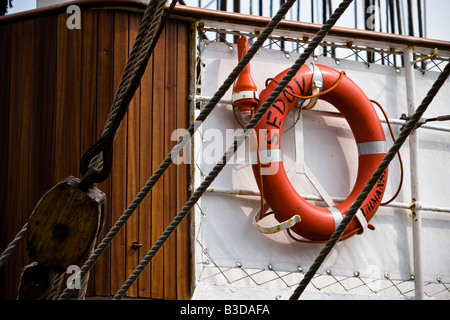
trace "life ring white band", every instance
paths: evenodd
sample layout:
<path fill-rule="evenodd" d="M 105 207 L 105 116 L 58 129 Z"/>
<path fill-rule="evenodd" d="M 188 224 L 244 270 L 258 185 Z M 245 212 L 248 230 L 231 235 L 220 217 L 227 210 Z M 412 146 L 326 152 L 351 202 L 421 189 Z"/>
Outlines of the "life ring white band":
<path fill-rule="evenodd" d="M 360 156 L 374 154 L 382 154 L 387 153 L 387 150 L 386 141 L 370 141 L 372 142 L 359 143 L 357 144 L 358 154 Z"/>
<path fill-rule="evenodd" d="M 261 163 L 262 164 L 268 164 L 274 162 L 282 162 L 282 154 L 281 149 L 269 149 L 265 150 L 260 150 L 259 152 Z M 258 159 L 256 150 L 255 152 L 251 152 L 250 156 L 251 164 L 258 164 Z"/>
<path fill-rule="evenodd" d="M 339 226 L 343 219 L 342 213 L 336 208 L 334 207 L 328 207 L 327 209 L 330 211 L 335 222 L 335 230 L 336 230 L 338 226 Z"/>

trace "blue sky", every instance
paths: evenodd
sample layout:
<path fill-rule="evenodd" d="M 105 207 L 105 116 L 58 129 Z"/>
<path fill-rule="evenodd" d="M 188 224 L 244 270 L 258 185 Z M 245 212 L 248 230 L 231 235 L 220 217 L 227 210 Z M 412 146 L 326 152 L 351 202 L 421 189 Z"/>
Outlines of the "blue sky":
<path fill-rule="evenodd" d="M 450 11 L 450 0 L 426 0 L 427 4 L 427 37 L 429 38 L 450 41 L 450 24 L 448 15 Z M 9 14 L 32 9 L 36 7 L 36 0 L 14 0 L 13 3 L 14 7 L 9 10 Z M 353 14 L 349 7 L 348 12 L 342 17 L 338 24 L 339 26 L 353 27 Z M 210 8 L 214 9 L 216 1 L 214 0 L 184 0 L 189 5 L 197 5 L 200 1 L 203 6 L 210 4 Z M 310 1 L 302 1 L 302 6 L 304 3 L 305 7 L 301 12 L 310 13 L 309 6 Z M 336 7 L 341 0 L 333 0 L 333 6 Z M 302 18 L 304 22 L 310 22 L 310 16 Z M 364 1 L 356 0 L 361 7 Z M 232 8 L 232 0 L 227 0 L 230 2 L 229 7 Z M 258 1 L 253 0 L 256 8 Z M 279 7 L 274 6 L 274 13 Z M 289 20 L 289 13 L 287 17 Z M 278 1 L 274 1 L 275 4 Z"/>

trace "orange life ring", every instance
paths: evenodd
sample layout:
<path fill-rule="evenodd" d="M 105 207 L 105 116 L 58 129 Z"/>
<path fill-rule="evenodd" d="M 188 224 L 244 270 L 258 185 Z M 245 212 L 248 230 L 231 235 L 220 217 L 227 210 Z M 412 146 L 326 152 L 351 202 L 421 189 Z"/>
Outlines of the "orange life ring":
<path fill-rule="evenodd" d="M 376 112 L 367 96 L 352 80 L 338 71 L 324 65 L 315 65 L 320 71 L 322 78 L 324 91 L 332 87 L 341 78 L 339 84 L 331 91 L 319 97 L 335 106 L 348 122 L 357 144 L 359 153 L 357 177 L 356 182 L 350 194 L 345 201 L 329 208 L 312 205 L 301 197 L 296 191 L 288 179 L 281 157 L 280 144 L 283 125 L 288 113 L 297 103 L 299 99 L 290 93 L 304 96 L 311 91 L 314 73 L 308 66 L 304 65 L 288 85 L 286 89 L 272 105 L 255 128 L 258 140 L 264 142 L 259 148 L 261 163 L 252 165 L 256 180 L 261 190 L 260 179 L 262 177 L 263 195 L 265 200 L 274 212 L 277 221 L 286 221 L 298 214 L 302 220 L 289 229 L 305 238 L 315 241 L 324 241 L 328 240 L 347 213 L 351 205 L 361 192 L 386 153 L 386 141 L 384 132 Z M 388 174 L 386 170 L 361 207 L 358 213 L 348 226 L 343 235 L 348 235 L 369 222 L 376 212 L 384 195 Z M 289 70 L 285 70 L 274 78 L 260 94 L 260 98 L 257 109 L 265 102 L 276 86 L 276 81 L 280 82 Z M 273 167 L 274 163 L 278 166 L 278 171 L 260 175 L 263 170 Z"/>

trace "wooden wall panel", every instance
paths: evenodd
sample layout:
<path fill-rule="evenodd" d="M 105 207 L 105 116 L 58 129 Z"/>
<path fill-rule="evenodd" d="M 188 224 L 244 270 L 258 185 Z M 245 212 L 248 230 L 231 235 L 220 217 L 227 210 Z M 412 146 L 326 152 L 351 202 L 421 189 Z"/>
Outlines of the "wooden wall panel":
<path fill-rule="evenodd" d="M 140 24 L 141 14 L 126 10 L 82 9 L 82 30 L 66 28 L 67 13 L 51 13 L 34 18 L 0 23 L 0 148 L 2 152 L 0 190 L 0 251 L 4 249 L 26 222 L 37 202 L 48 189 L 70 175 L 79 176 L 79 161 L 82 155 L 102 134 L 107 116 Z M 115 140 L 111 177 L 97 187 L 107 194 L 107 210 L 100 240 L 119 218 L 174 145 L 170 135 L 177 128 L 186 128 L 189 120 L 188 98 L 189 78 L 189 22 L 169 20 L 152 56 L 139 88 L 130 104 L 129 109 Z M 103 254 L 91 272 L 87 295 L 102 296 L 114 295 L 184 204 L 188 197 L 189 166 L 185 165 L 172 165 Z M 167 299 L 190 299 L 190 278 L 189 223 L 186 219 L 129 291 L 128 296 Z M 23 242 L 0 270 L 0 299 L 14 299 L 17 295 L 17 288 L 22 268 L 30 262 Z M 138 249 L 131 248 L 134 241 L 144 245 Z"/>
<path fill-rule="evenodd" d="M 0 177 L 4 180 L 8 180 L 9 139 L 10 89 L 11 65 L 11 49 L 7 50 L 0 50 L 0 61 L 3 65 L 0 74 L 0 147 Z M 0 226 L 6 226 L 1 228 L 0 237 L 1 249 L 11 238 L 7 226 L 9 222 L 9 215 L 4 214 L 0 214 Z M 11 48 L 11 40 L 12 33 L 10 24 L 5 26 L 0 26 L 0 48 Z M 4 181 L 3 183 L 0 183 L 0 212 L 8 212 L 8 200 L 9 192 L 8 183 Z M 4 277 L 0 276 L 1 283 L 5 283 Z M 2 270 L 6 272 L 6 266 Z"/>
<path fill-rule="evenodd" d="M 127 193 L 122 191 L 127 182 L 127 121 L 124 120 L 117 133 L 113 151 L 113 161 L 111 177 L 112 189 L 112 194 L 114 194 L 114 201 L 110 204 L 111 210 L 111 220 L 115 223 L 120 217 L 127 207 Z M 114 92 L 117 91 L 127 59 L 129 53 L 128 46 L 128 26 L 129 16 L 128 12 L 122 11 L 115 12 L 114 29 L 114 63 L 113 67 L 114 71 Z M 111 292 L 114 293 L 118 291 L 126 279 L 126 229 L 122 228 L 116 236 L 111 245 L 111 259 L 114 263 L 111 264 L 111 274 L 114 275 L 111 279 Z"/>
<path fill-rule="evenodd" d="M 153 161 L 152 150 L 153 144 L 152 142 L 153 132 L 153 67 L 154 61 L 153 54 L 150 58 L 146 71 L 141 81 L 141 86 L 140 97 L 141 101 L 140 118 L 140 165 L 139 180 L 140 188 L 143 187 L 154 172 L 152 165 Z M 153 243 L 152 240 L 152 193 L 150 192 L 140 205 L 139 226 L 139 240 L 142 245 L 138 252 L 140 261 L 151 248 Z M 150 264 L 142 273 L 138 280 L 138 284 L 139 296 L 151 296 L 151 285 L 152 281 L 151 272 L 152 268 Z"/>
<path fill-rule="evenodd" d="M 54 131 L 55 125 L 56 101 L 57 84 L 55 76 L 56 68 L 55 62 L 57 53 L 56 46 L 57 28 L 54 27 L 58 20 L 56 16 L 46 18 L 40 18 L 35 20 L 35 29 L 40 29 L 47 30 L 45 34 L 41 32 L 35 32 L 34 37 L 35 38 L 33 52 L 37 53 L 33 56 L 34 100 L 32 111 L 33 126 L 32 161 L 33 176 L 30 179 L 36 184 L 35 188 L 34 202 L 39 200 L 48 189 L 52 187 L 55 179 L 53 171 L 55 160 L 55 151 L 54 147 L 56 136 Z M 74 130 L 78 129 L 79 124 L 75 123 Z"/>
<path fill-rule="evenodd" d="M 95 142 L 97 131 L 97 79 L 97 54 L 98 50 L 97 45 L 98 38 L 97 25 L 98 23 L 96 11 L 82 11 L 82 20 L 81 37 L 80 46 L 81 64 L 79 76 L 79 80 L 81 89 L 80 96 L 80 134 L 79 138 L 80 152 L 78 158 L 78 167 L 79 165 L 79 160 L 84 152 Z M 94 282 L 95 278 L 92 276 L 93 270 L 91 270 L 87 294 L 94 295 L 96 287 Z M 107 199 L 107 209 L 110 201 L 110 196 Z M 79 167 L 77 172 L 79 174 Z"/>
<path fill-rule="evenodd" d="M 165 73 L 165 45 L 155 46 L 153 54 L 153 86 L 152 133 L 152 172 L 155 172 L 159 165 L 163 160 L 165 156 L 164 151 L 164 119 L 165 107 L 164 95 Z M 160 179 L 152 189 L 151 229 L 151 244 L 155 243 L 164 230 L 164 203 L 160 200 L 164 198 L 164 179 Z M 151 274 L 152 278 L 151 287 L 151 296 L 160 299 L 164 299 L 164 248 L 156 254 L 151 263 Z M 163 32 L 159 40 L 159 44 L 164 44 L 166 40 L 165 32 Z"/>
<path fill-rule="evenodd" d="M 31 161 L 30 156 L 31 120 L 30 116 L 32 84 L 33 77 L 29 77 L 32 69 L 32 57 L 25 53 L 33 51 L 33 21 L 22 21 L 11 26 L 11 36 L 13 40 L 11 44 L 11 69 L 9 111 L 9 145 L 8 157 L 8 176 L 6 180 L 8 189 L 7 210 L 8 215 L 6 228 L 9 241 L 11 241 L 26 221 L 26 215 L 30 213 L 29 209 L 30 205 L 30 195 L 36 192 L 29 187 L 29 178 Z M 7 274 L 19 275 L 18 271 L 30 262 L 26 255 L 24 243 L 21 243 L 10 259 L 10 263 L 3 268 Z M 7 288 L 16 288 L 18 284 L 18 277 L 12 277 L 7 275 L 2 278 Z M 16 297 L 16 291 L 12 297 Z"/>
<path fill-rule="evenodd" d="M 127 143 L 128 147 L 127 158 L 127 183 L 126 187 L 127 203 L 131 203 L 139 191 L 139 182 L 140 138 L 139 134 L 140 130 L 140 123 L 139 119 L 141 106 L 140 97 L 141 88 L 138 87 L 133 98 L 130 102 L 127 115 Z M 138 249 L 133 248 L 133 242 L 140 243 L 138 229 L 140 210 L 138 207 L 134 214 L 130 218 L 126 226 L 126 276 L 128 277 L 136 267 L 139 262 L 139 254 Z M 129 20 L 128 49 L 130 54 L 140 24 L 140 16 L 136 15 L 130 15 Z M 134 297 L 138 296 L 138 281 L 128 290 L 128 295 Z"/>
<path fill-rule="evenodd" d="M 96 79 L 97 97 L 96 138 L 99 139 L 104 131 L 106 120 L 114 97 L 113 87 L 114 71 L 112 67 L 114 62 L 113 58 L 114 18 L 114 13 L 106 11 L 100 10 L 97 13 L 97 75 Z M 96 295 L 107 295 L 110 291 L 110 248 L 108 248 L 101 256 L 95 265 L 92 273 L 95 280 L 94 291 Z M 111 214 L 111 202 L 115 196 L 111 194 L 111 179 L 108 179 L 96 186 L 107 194 L 108 198 L 103 229 L 99 238 L 103 239 L 107 232 L 112 227 Z"/>
<path fill-rule="evenodd" d="M 189 91 L 189 70 L 190 34 L 189 25 L 184 23 L 179 23 L 177 26 L 177 55 L 176 59 L 177 63 L 177 74 L 176 111 L 176 128 L 188 128 L 189 124 L 189 112 L 185 112 L 190 108 L 185 94 Z M 176 299 L 189 299 L 190 295 L 191 277 L 191 265 L 190 242 L 186 241 L 190 236 L 189 225 L 190 227 L 189 216 L 182 221 L 177 229 L 176 240 L 176 254 L 177 294 Z M 176 190 L 177 196 L 176 201 L 177 213 L 184 205 L 188 199 L 188 194 L 185 189 L 189 184 L 189 164 L 185 164 L 176 165 Z"/>
<path fill-rule="evenodd" d="M 165 73 L 165 81 L 164 92 L 165 96 L 164 133 L 164 157 L 168 154 L 175 144 L 171 139 L 172 128 L 176 128 L 176 82 L 177 71 L 176 67 L 177 45 L 177 26 L 174 24 L 169 24 L 166 29 Z M 176 277 L 171 276 L 176 273 L 176 244 L 176 237 L 169 237 L 164 247 L 164 299 L 175 299 L 176 295 Z M 163 224 L 164 228 L 169 225 L 177 213 L 176 200 L 176 166 L 171 165 L 164 176 L 164 218 Z"/>

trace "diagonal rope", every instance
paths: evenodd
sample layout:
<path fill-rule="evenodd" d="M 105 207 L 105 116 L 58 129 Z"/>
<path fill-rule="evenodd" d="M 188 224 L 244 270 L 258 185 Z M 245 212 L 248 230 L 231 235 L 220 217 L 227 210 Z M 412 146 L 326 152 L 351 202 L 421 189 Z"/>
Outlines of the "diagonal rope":
<path fill-rule="evenodd" d="M 198 124 L 205 120 L 206 118 L 235 81 L 239 75 L 283 18 L 289 9 L 297 0 L 288 0 L 283 5 L 278 12 L 272 19 L 263 31 L 254 44 L 233 70 L 210 101 L 205 107 L 184 135 L 178 142 L 157 169 L 125 211 L 95 250 L 89 257 L 83 266 L 80 271 L 80 277 L 84 278 L 89 271 L 114 238 L 151 190 L 152 188 L 161 177 L 176 157 L 187 143 L 198 128 Z M 58 299 L 64 299 L 68 298 L 73 289 L 66 288 Z"/>
<path fill-rule="evenodd" d="M 397 139 L 381 162 L 356 200 L 352 205 L 346 215 L 325 246 L 321 251 L 312 265 L 290 298 L 292 300 L 298 299 L 305 289 L 329 253 L 335 245 L 342 234 L 357 212 L 364 201 L 392 160 L 398 152 L 400 148 L 411 133 L 415 129 L 418 122 L 433 100 L 437 93 L 448 77 L 450 73 L 450 63 L 449 63 L 433 85 L 419 107 L 407 123 Z"/>
<path fill-rule="evenodd" d="M 14 251 L 17 247 L 21 241 L 26 235 L 27 231 L 28 223 L 25 223 L 21 230 L 19 232 L 12 241 L 8 244 L 7 248 L 3 251 L 0 257 L 0 268 L 7 261 L 9 257 Z"/>
<path fill-rule="evenodd" d="M 294 64 L 282 80 L 246 126 L 243 133 L 236 138 L 233 145 L 225 153 L 220 161 L 215 166 L 187 202 L 139 264 L 116 294 L 113 299 L 121 299 L 136 280 L 155 255 L 175 230 L 190 210 L 211 184 L 248 135 L 252 132 L 255 127 L 274 102 L 310 56 L 328 33 L 353 0 L 344 0 L 329 19 L 323 26 Z"/>

